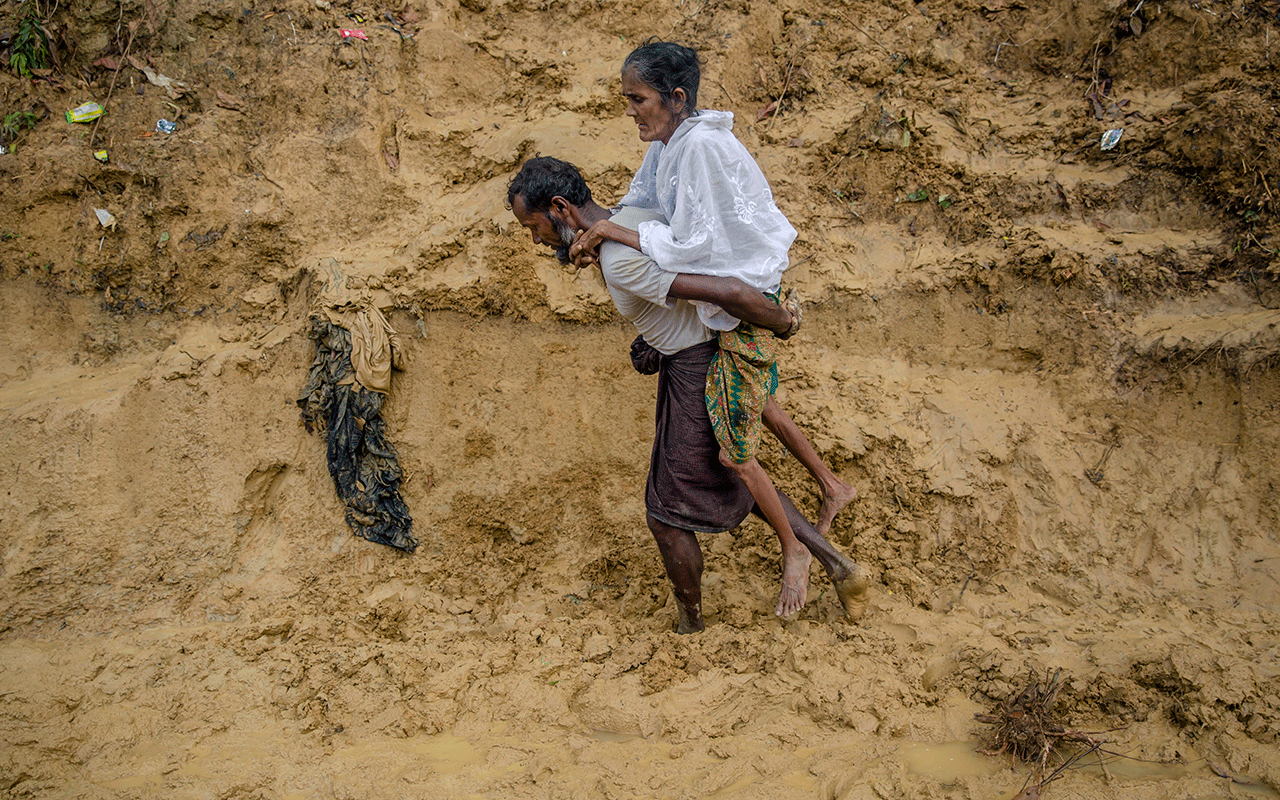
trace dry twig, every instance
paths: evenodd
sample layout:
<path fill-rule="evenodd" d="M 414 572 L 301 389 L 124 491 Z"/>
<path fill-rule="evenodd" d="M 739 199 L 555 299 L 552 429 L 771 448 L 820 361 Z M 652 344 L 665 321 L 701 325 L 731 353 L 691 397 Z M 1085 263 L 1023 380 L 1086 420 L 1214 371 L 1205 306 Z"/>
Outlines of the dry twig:
<path fill-rule="evenodd" d="M 120 72 L 127 60 L 128 54 L 140 25 L 140 20 L 129 22 L 130 38 L 121 56 L 120 62 L 116 69 L 107 95 L 102 104 L 102 114 L 105 114 L 107 106 L 110 100 Z M 95 146 L 97 131 L 102 118 L 101 113 L 95 122 L 89 138 L 90 146 Z"/>
<path fill-rule="evenodd" d="M 770 118 L 768 125 L 772 126 L 773 120 L 781 113 L 781 104 L 789 87 L 792 73 L 796 60 L 804 49 L 801 45 L 792 56 L 789 62 L 785 76 L 782 91 L 774 103 L 775 110 Z"/>

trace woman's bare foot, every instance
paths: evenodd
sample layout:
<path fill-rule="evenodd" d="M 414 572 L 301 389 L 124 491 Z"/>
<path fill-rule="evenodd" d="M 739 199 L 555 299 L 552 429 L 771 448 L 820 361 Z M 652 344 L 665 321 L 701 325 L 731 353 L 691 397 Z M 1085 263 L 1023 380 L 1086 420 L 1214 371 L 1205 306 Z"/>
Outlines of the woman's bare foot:
<path fill-rule="evenodd" d="M 856 488 L 837 479 L 833 479 L 830 483 L 822 485 L 823 493 L 816 526 L 817 532 L 826 538 L 835 518 L 849 502 L 856 498 L 857 494 Z"/>
<path fill-rule="evenodd" d="M 807 549 L 800 547 L 796 553 L 789 556 L 784 553 L 782 584 L 775 614 L 780 617 L 790 616 L 803 608 L 807 600 L 807 583 L 812 557 Z"/>
<path fill-rule="evenodd" d="M 794 336 L 800 328 L 802 321 L 802 306 L 797 291 L 793 288 L 788 291 L 779 304 L 790 313 L 792 320 L 787 330 L 776 334 L 778 339 L 787 340 Z"/>

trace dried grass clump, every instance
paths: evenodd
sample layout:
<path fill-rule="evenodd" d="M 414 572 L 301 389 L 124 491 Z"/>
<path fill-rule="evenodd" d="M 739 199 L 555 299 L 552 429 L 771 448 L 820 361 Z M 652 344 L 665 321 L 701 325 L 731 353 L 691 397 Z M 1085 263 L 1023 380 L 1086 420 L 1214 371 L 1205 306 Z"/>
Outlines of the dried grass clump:
<path fill-rule="evenodd" d="M 1024 762 L 1044 764 L 1053 748 L 1068 732 L 1053 714 L 1052 708 L 1063 682 L 1062 671 L 1059 670 L 1042 682 L 1034 676 L 1022 691 L 1006 699 L 996 714 L 978 714 L 974 717 L 980 722 L 996 726 L 985 753 L 992 756 L 1008 751 Z"/>
<path fill-rule="evenodd" d="M 1024 689 L 1003 701 L 996 714 L 975 714 L 979 722 L 995 726 L 985 753 L 991 756 L 1009 752 L 1022 761 L 1033 764 L 1034 768 L 1024 789 L 1015 800 L 1035 800 L 1045 786 L 1086 755 L 1099 751 L 1102 741 L 1081 732 L 1068 730 L 1053 713 L 1053 707 L 1064 680 L 1061 669 L 1042 680 L 1033 675 Z M 1061 755 L 1061 764 L 1048 772 L 1048 762 L 1056 753 Z M 1061 747 L 1068 742 L 1084 746 L 1073 748 L 1069 755 L 1060 754 Z"/>

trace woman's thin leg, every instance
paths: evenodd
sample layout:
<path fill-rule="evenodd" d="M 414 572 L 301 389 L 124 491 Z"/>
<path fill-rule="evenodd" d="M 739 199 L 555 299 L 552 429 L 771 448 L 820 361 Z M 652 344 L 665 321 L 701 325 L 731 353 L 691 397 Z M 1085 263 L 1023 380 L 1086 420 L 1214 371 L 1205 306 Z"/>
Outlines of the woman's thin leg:
<path fill-rule="evenodd" d="M 819 483 L 822 497 L 816 527 L 819 534 L 826 537 L 837 514 L 857 496 L 857 489 L 841 480 L 825 463 L 802 431 L 790 417 L 771 397 L 764 407 L 763 420 L 766 426 Z"/>

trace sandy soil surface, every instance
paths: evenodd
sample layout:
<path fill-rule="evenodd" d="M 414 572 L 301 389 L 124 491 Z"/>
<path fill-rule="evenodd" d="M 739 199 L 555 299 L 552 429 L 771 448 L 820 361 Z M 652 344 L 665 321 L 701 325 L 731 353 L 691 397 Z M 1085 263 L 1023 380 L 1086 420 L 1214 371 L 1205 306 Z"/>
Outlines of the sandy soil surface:
<path fill-rule="evenodd" d="M 1280 190 L 1280 6 L 1277 2 L 776 0 L 447 0 L 369 7 L 345 0 L 90 0 L 40 4 L 59 64 L 34 79 L 0 75 L 0 113 L 31 112 L 0 161 L 0 470 L 0 795 L 56 798 L 1013 798 L 1029 768 L 978 751 L 990 727 L 975 721 L 1036 676 L 1067 675 L 1056 709 L 1067 727 L 1107 739 L 1106 771 L 1091 759 L 1044 788 L 1045 798 L 1275 798 L 1280 787 L 1280 494 L 1280 232 L 1274 197 Z M 808 300 L 805 330 L 785 347 L 781 401 L 860 496 L 836 521 L 831 539 L 874 574 L 872 608 L 857 625 L 842 620 L 815 567 L 813 600 L 796 620 L 775 619 L 777 541 L 759 521 L 705 540 L 707 631 L 683 638 L 642 507 L 655 389 L 626 359 L 632 335 L 593 274 L 570 275 L 534 247 L 504 207 L 506 181 L 537 153 L 575 160 L 605 204 L 620 198 L 644 151 L 619 99 L 620 59 L 650 34 L 694 44 L 707 60 L 701 106 L 728 109 L 800 234 L 788 279 Z M 313 355 L 307 319 L 322 286 L 337 276 L 362 280 L 385 305 L 407 355 L 384 408 L 421 547 L 411 555 L 352 537 L 326 468 L 324 440 L 303 430 L 295 404 Z M 815 484 L 772 440 L 761 458 L 779 484 L 815 513 Z M 68 124 L 64 112 L 92 99 L 108 107 L 98 124 Z M 0 3 L 0 31 L 11 31 L 28 3 Z"/>

